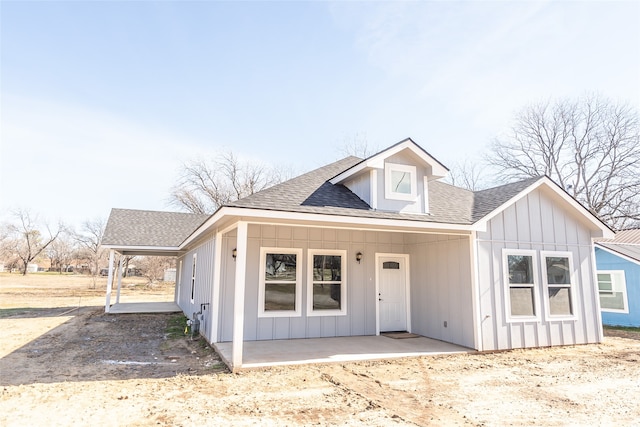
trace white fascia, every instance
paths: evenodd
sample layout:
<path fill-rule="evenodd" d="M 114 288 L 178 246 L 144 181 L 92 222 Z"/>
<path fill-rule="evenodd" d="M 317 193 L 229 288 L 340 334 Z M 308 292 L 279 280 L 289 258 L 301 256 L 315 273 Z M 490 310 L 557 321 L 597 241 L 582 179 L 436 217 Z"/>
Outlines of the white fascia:
<path fill-rule="evenodd" d="M 509 207 L 528 194 L 539 187 L 544 186 L 552 191 L 572 207 L 581 213 L 586 220 L 596 228 L 602 231 L 602 238 L 614 238 L 614 232 L 592 214 L 583 206 L 570 196 L 549 178 L 545 176 L 540 179 L 523 190 L 515 196 L 511 198 L 478 221 L 470 228 L 475 231 L 485 231 L 488 223 L 492 218 Z"/>
<path fill-rule="evenodd" d="M 335 224 L 346 224 L 355 228 L 388 228 L 380 231 L 389 231 L 407 229 L 464 232 L 472 232 L 472 226 L 465 225 L 392 219 L 384 219 L 364 217 L 359 217 L 280 211 L 232 207 L 222 207 L 210 218 L 195 231 L 180 245 L 180 250 L 184 250 L 186 246 L 225 217 L 237 217 L 247 222 L 252 222 L 251 218 L 259 218 L 273 220 L 298 221 L 304 221 L 312 223 Z"/>
<path fill-rule="evenodd" d="M 416 155 L 432 168 L 432 175 L 435 177 L 444 177 L 449 171 L 435 159 L 427 154 L 410 139 L 404 141 L 367 159 L 343 172 L 330 180 L 328 181 L 334 185 L 339 183 L 367 168 L 383 168 L 385 159 L 392 156 L 405 149 L 409 149 Z"/>

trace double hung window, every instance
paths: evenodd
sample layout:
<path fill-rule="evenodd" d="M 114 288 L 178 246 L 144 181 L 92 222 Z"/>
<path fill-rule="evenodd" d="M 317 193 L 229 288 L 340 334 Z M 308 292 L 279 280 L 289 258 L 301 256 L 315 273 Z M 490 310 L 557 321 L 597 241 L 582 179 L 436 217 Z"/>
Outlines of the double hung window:
<path fill-rule="evenodd" d="M 301 276 L 299 263 L 302 258 L 302 250 L 298 249 L 268 248 L 261 248 L 261 256 L 259 290 L 259 302 L 258 313 L 259 317 L 292 317 L 301 315 Z"/>
<path fill-rule="evenodd" d="M 503 255 L 505 266 L 505 279 L 507 294 L 506 298 L 507 318 L 513 321 L 532 319 L 536 319 L 538 316 L 536 268 L 535 261 L 535 251 L 525 250 L 504 250 Z"/>
<path fill-rule="evenodd" d="M 550 317 L 561 316 L 565 317 L 574 315 L 573 307 L 572 270 L 573 272 L 572 255 L 570 252 L 555 252 L 541 251 L 543 273 L 543 277 L 546 293 L 548 314 Z"/>
<path fill-rule="evenodd" d="M 334 315 L 341 315 L 346 314 L 346 251 L 340 250 L 309 250 L 307 297 L 307 314 L 311 316 Z"/>
<path fill-rule="evenodd" d="M 599 294 L 601 311 L 625 313 L 629 312 L 628 306 L 625 274 L 624 270 L 603 270 L 597 272 Z"/>

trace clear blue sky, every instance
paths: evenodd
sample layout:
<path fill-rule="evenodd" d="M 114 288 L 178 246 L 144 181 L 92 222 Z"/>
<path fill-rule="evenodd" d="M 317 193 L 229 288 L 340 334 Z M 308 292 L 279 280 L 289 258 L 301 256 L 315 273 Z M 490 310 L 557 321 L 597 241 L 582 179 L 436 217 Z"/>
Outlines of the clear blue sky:
<path fill-rule="evenodd" d="M 528 103 L 560 96 L 577 96 L 593 92 L 640 107 L 640 2 L 290 2 L 136 1 L 0 1 L 0 168 L 0 218 L 14 207 L 26 207 L 55 223 L 59 218 L 73 225 L 90 218 L 107 216 L 111 207 L 168 210 L 168 194 L 183 161 L 231 149 L 241 157 L 294 166 L 301 173 L 339 158 L 339 147 L 356 134 L 365 135 L 370 145 L 383 148 L 409 136 L 446 165 L 464 157 L 477 157 L 494 137 L 506 132 L 515 112 Z"/>

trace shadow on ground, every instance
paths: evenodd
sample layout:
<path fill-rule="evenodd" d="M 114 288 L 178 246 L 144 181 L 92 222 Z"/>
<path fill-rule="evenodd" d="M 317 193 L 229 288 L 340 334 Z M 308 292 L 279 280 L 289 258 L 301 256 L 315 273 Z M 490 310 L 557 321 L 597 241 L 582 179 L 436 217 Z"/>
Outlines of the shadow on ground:
<path fill-rule="evenodd" d="M 1 319 L 23 319 L 27 322 L 37 321 L 36 313 L 45 316 L 75 316 L 67 321 L 32 340 L 0 360 L 0 386 L 71 381 L 125 380 L 139 378 L 168 378 L 179 374 L 200 375 L 227 370 L 216 353 L 203 338 L 192 339 L 181 333 L 169 332 L 178 314 L 125 314 L 115 315 L 105 314 L 101 308 L 83 307 L 69 312 L 74 308 L 23 309 Z M 14 327 L 21 327 L 13 321 Z"/>

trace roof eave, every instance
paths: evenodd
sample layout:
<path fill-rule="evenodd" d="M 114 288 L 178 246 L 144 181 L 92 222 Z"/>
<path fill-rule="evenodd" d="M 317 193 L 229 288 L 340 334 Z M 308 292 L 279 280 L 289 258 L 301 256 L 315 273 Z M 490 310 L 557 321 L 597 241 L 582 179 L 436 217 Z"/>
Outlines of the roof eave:
<path fill-rule="evenodd" d="M 181 251 L 209 229 L 220 227 L 226 218 L 237 217 L 250 222 L 261 218 L 272 220 L 298 221 L 311 223 L 336 224 L 342 224 L 360 228 L 367 227 L 376 228 L 420 229 L 446 231 L 468 234 L 472 231 L 471 224 L 463 224 L 443 223 L 404 219 L 375 218 L 363 216 L 353 216 L 334 214 L 310 213 L 240 207 L 223 206 L 208 220 L 180 245 Z M 234 227 L 226 227 L 226 229 Z"/>
<path fill-rule="evenodd" d="M 486 230 L 487 224 L 492 218 L 503 211 L 534 190 L 544 185 L 581 213 L 595 229 L 600 230 L 603 238 L 613 238 L 615 234 L 611 228 L 590 212 L 574 198 L 547 176 L 542 176 L 540 179 L 530 185 L 498 207 L 475 222 L 472 228 L 476 231 L 481 231 Z"/>
<path fill-rule="evenodd" d="M 640 265 L 640 260 L 636 259 L 633 258 L 629 256 L 619 252 L 612 248 L 605 246 L 604 246 L 598 242 L 595 242 L 595 246 L 603 250 L 621 258 L 633 263 Z"/>
<path fill-rule="evenodd" d="M 392 146 L 360 162 L 337 175 L 328 181 L 334 185 L 344 183 L 350 177 L 364 170 L 371 168 L 380 168 L 384 166 L 383 161 L 387 158 L 405 149 L 409 149 L 422 159 L 425 163 L 431 166 L 432 170 L 432 178 L 437 179 L 445 177 L 449 170 L 441 163 L 411 139 L 411 138 L 407 138 Z"/>

